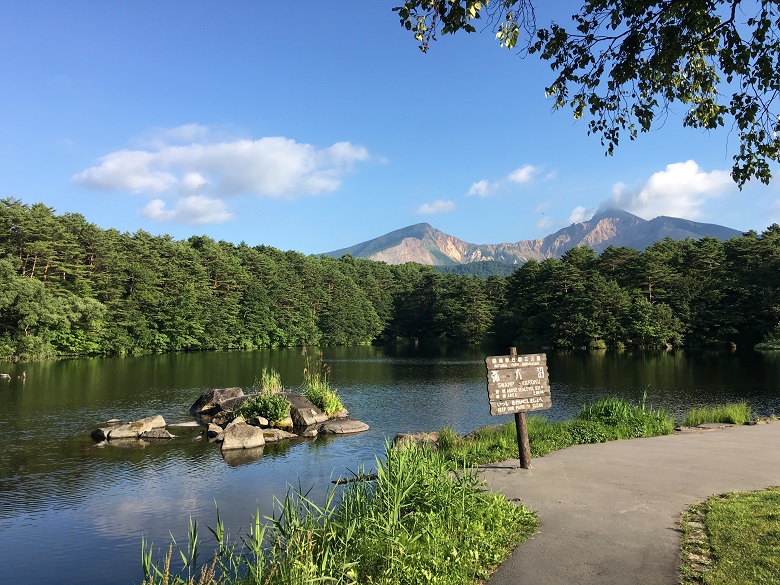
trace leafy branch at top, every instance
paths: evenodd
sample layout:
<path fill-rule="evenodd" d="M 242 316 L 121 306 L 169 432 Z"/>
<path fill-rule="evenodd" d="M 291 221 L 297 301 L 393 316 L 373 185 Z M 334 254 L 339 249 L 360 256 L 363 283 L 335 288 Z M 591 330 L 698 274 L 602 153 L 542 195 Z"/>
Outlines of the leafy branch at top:
<path fill-rule="evenodd" d="M 732 178 L 741 187 L 752 178 L 768 184 L 772 176 L 771 163 L 780 161 L 780 110 L 776 99 L 780 90 L 780 0 L 584 0 L 568 26 L 553 22 L 547 27 L 537 29 L 536 16 L 531 0 L 499 0 L 490 3 L 471 0 L 407 0 L 396 9 L 403 27 L 411 31 L 425 53 L 438 33 L 476 32 L 473 23 L 485 15 L 486 27 L 494 30 L 501 46 L 538 56 L 549 62 L 555 76 L 545 92 L 553 99 L 553 109 L 571 107 L 576 118 L 589 115 L 588 133 L 599 135 L 607 154 L 612 154 L 625 134 L 633 141 L 640 132 L 648 132 L 658 119 L 664 119 L 673 103 L 682 103 L 686 108 L 682 126 L 710 130 L 729 124 L 739 137 L 739 150 L 734 156 Z"/>

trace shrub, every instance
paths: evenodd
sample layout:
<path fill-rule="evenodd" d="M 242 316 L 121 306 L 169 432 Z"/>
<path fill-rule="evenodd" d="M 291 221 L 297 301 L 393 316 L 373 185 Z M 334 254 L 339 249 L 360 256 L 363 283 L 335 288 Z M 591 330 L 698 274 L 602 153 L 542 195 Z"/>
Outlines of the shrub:
<path fill-rule="evenodd" d="M 284 395 L 276 393 L 261 393 L 249 398 L 233 411 L 233 418 L 240 415 L 247 419 L 257 416 L 263 417 L 272 422 L 284 420 L 289 415 L 290 407 L 290 403 Z"/>

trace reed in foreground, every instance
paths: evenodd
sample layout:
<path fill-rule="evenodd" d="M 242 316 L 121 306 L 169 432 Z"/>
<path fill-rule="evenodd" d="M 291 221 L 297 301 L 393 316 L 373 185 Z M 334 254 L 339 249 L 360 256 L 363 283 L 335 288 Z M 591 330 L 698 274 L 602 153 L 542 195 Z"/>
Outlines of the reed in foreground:
<path fill-rule="evenodd" d="M 534 415 L 527 418 L 529 439 L 532 457 L 539 457 L 553 451 L 577 444 L 598 443 L 614 440 L 671 434 L 674 429 L 674 422 L 671 416 L 664 411 L 647 407 L 643 404 L 636 406 L 618 398 L 605 398 L 582 410 L 575 419 L 556 423 L 549 422 L 543 417 Z M 450 428 L 441 429 L 439 443 L 441 452 L 447 459 L 469 465 L 476 465 L 514 458 L 518 456 L 517 438 L 515 425 L 513 421 L 505 424 L 482 428 L 462 438 L 457 437 Z"/>
<path fill-rule="evenodd" d="M 747 583 L 759 583 L 767 585 L 780 585 L 780 533 L 777 529 L 777 520 L 780 515 L 780 488 L 776 488 L 748 493 L 731 493 L 714 497 L 692 507 L 683 514 L 681 524 L 683 532 L 681 583 L 687 585 L 702 583 L 713 585 L 739 585 Z"/>
<path fill-rule="evenodd" d="M 156 566 L 151 550 L 144 545 L 143 564 L 146 584 L 189 583 L 252 583 L 298 585 L 312 583 L 355 584 L 359 583 L 415 585 L 423 583 L 446 585 L 478 583 L 522 541 L 535 532 L 537 521 L 531 512 L 507 501 L 504 497 L 484 490 L 475 470 L 462 467 L 453 474 L 452 464 L 428 448 L 411 445 L 397 450 L 388 449 L 385 459 L 377 461 L 376 480 L 351 482 L 337 494 L 335 487 L 323 504 L 315 503 L 300 491 L 290 491 L 280 505 L 278 515 L 266 525 L 256 516 L 250 533 L 237 544 L 232 544 L 218 516 L 216 529 L 210 529 L 217 541 L 216 556 L 202 567 L 197 567 L 197 530 L 190 532 L 188 546 L 180 554 L 184 561 L 180 573 L 173 575 L 165 560 Z"/>
<path fill-rule="evenodd" d="M 685 419 L 683 425 L 691 427 L 706 423 L 725 423 L 741 425 L 752 419 L 752 411 L 750 406 L 747 402 L 743 401 L 738 403 L 705 407 L 698 407 L 691 409 Z"/>

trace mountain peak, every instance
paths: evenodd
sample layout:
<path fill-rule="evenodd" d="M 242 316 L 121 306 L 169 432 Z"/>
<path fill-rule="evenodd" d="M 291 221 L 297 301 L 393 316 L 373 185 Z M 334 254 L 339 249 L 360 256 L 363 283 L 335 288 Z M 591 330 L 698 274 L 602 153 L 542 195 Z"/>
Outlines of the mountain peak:
<path fill-rule="evenodd" d="M 648 221 L 621 209 L 609 208 L 597 212 L 590 220 L 573 224 L 541 239 L 520 241 L 515 243 L 487 244 L 479 245 L 468 243 L 438 230 L 427 223 L 419 223 L 396 230 L 374 239 L 346 248 L 325 253 L 326 256 L 340 257 L 346 254 L 396 264 L 411 262 L 430 265 L 449 266 L 481 261 L 493 261 L 512 264 L 521 264 L 530 259 L 559 258 L 568 250 L 577 246 L 587 245 L 599 253 L 610 246 L 624 246 L 642 250 L 658 241 L 668 237 L 675 239 L 698 238 L 709 236 L 724 240 L 741 235 L 739 231 L 721 226 L 662 216 Z"/>

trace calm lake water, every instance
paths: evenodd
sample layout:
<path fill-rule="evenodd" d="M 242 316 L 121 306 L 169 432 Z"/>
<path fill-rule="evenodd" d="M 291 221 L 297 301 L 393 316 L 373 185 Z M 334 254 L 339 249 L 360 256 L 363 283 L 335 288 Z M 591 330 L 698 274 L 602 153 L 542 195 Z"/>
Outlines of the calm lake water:
<path fill-rule="evenodd" d="M 0 363 L 0 372 L 12 373 L 14 380 L 0 382 L 0 430 L 4 440 L 0 455 L 0 547 L 5 581 L 21 583 L 140 583 L 141 536 L 166 551 L 171 534 L 184 543 L 190 515 L 200 523 L 202 541 L 211 542 L 207 527 L 215 525 L 215 501 L 232 536 L 244 534 L 253 514 L 272 515 L 274 496 L 283 497 L 288 485 L 301 486 L 319 498 L 335 478 L 372 464 L 395 433 L 435 430 L 448 424 L 461 434 L 487 424 L 511 420 L 511 416 L 491 417 L 488 411 L 484 357 L 505 351 L 437 346 L 425 348 L 325 348 L 324 359 L 332 367 L 331 382 L 354 417 L 371 425 L 371 431 L 358 435 L 266 447 L 259 460 L 224 460 L 217 445 L 194 440 L 200 429 L 174 429 L 181 439 L 141 448 L 96 447 L 89 433 L 110 418 L 130 420 L 161 413 L 169 423 L 192 420 L 187 409 L 203 391 L 217 387 L 250 387 L 265 366 L 278 370 L 288 390 L 302 384 L 303 359 L 299 350 L 182 354 L 136 358 L 88 359 L 19 364 Z M 667 409 L 679 420 L 691 406 L 747 400 L 759 415 L 780 414 L 780 355 L 776 353 L 607 352 L 547 354 L 554 406 L 543 414 L 552 420 L 566 419 L 601 396 L 620 396 L 638 403 L 646 390 L 648 404 Z M 25 370 L 26 380 L 15 378 Z"/>

